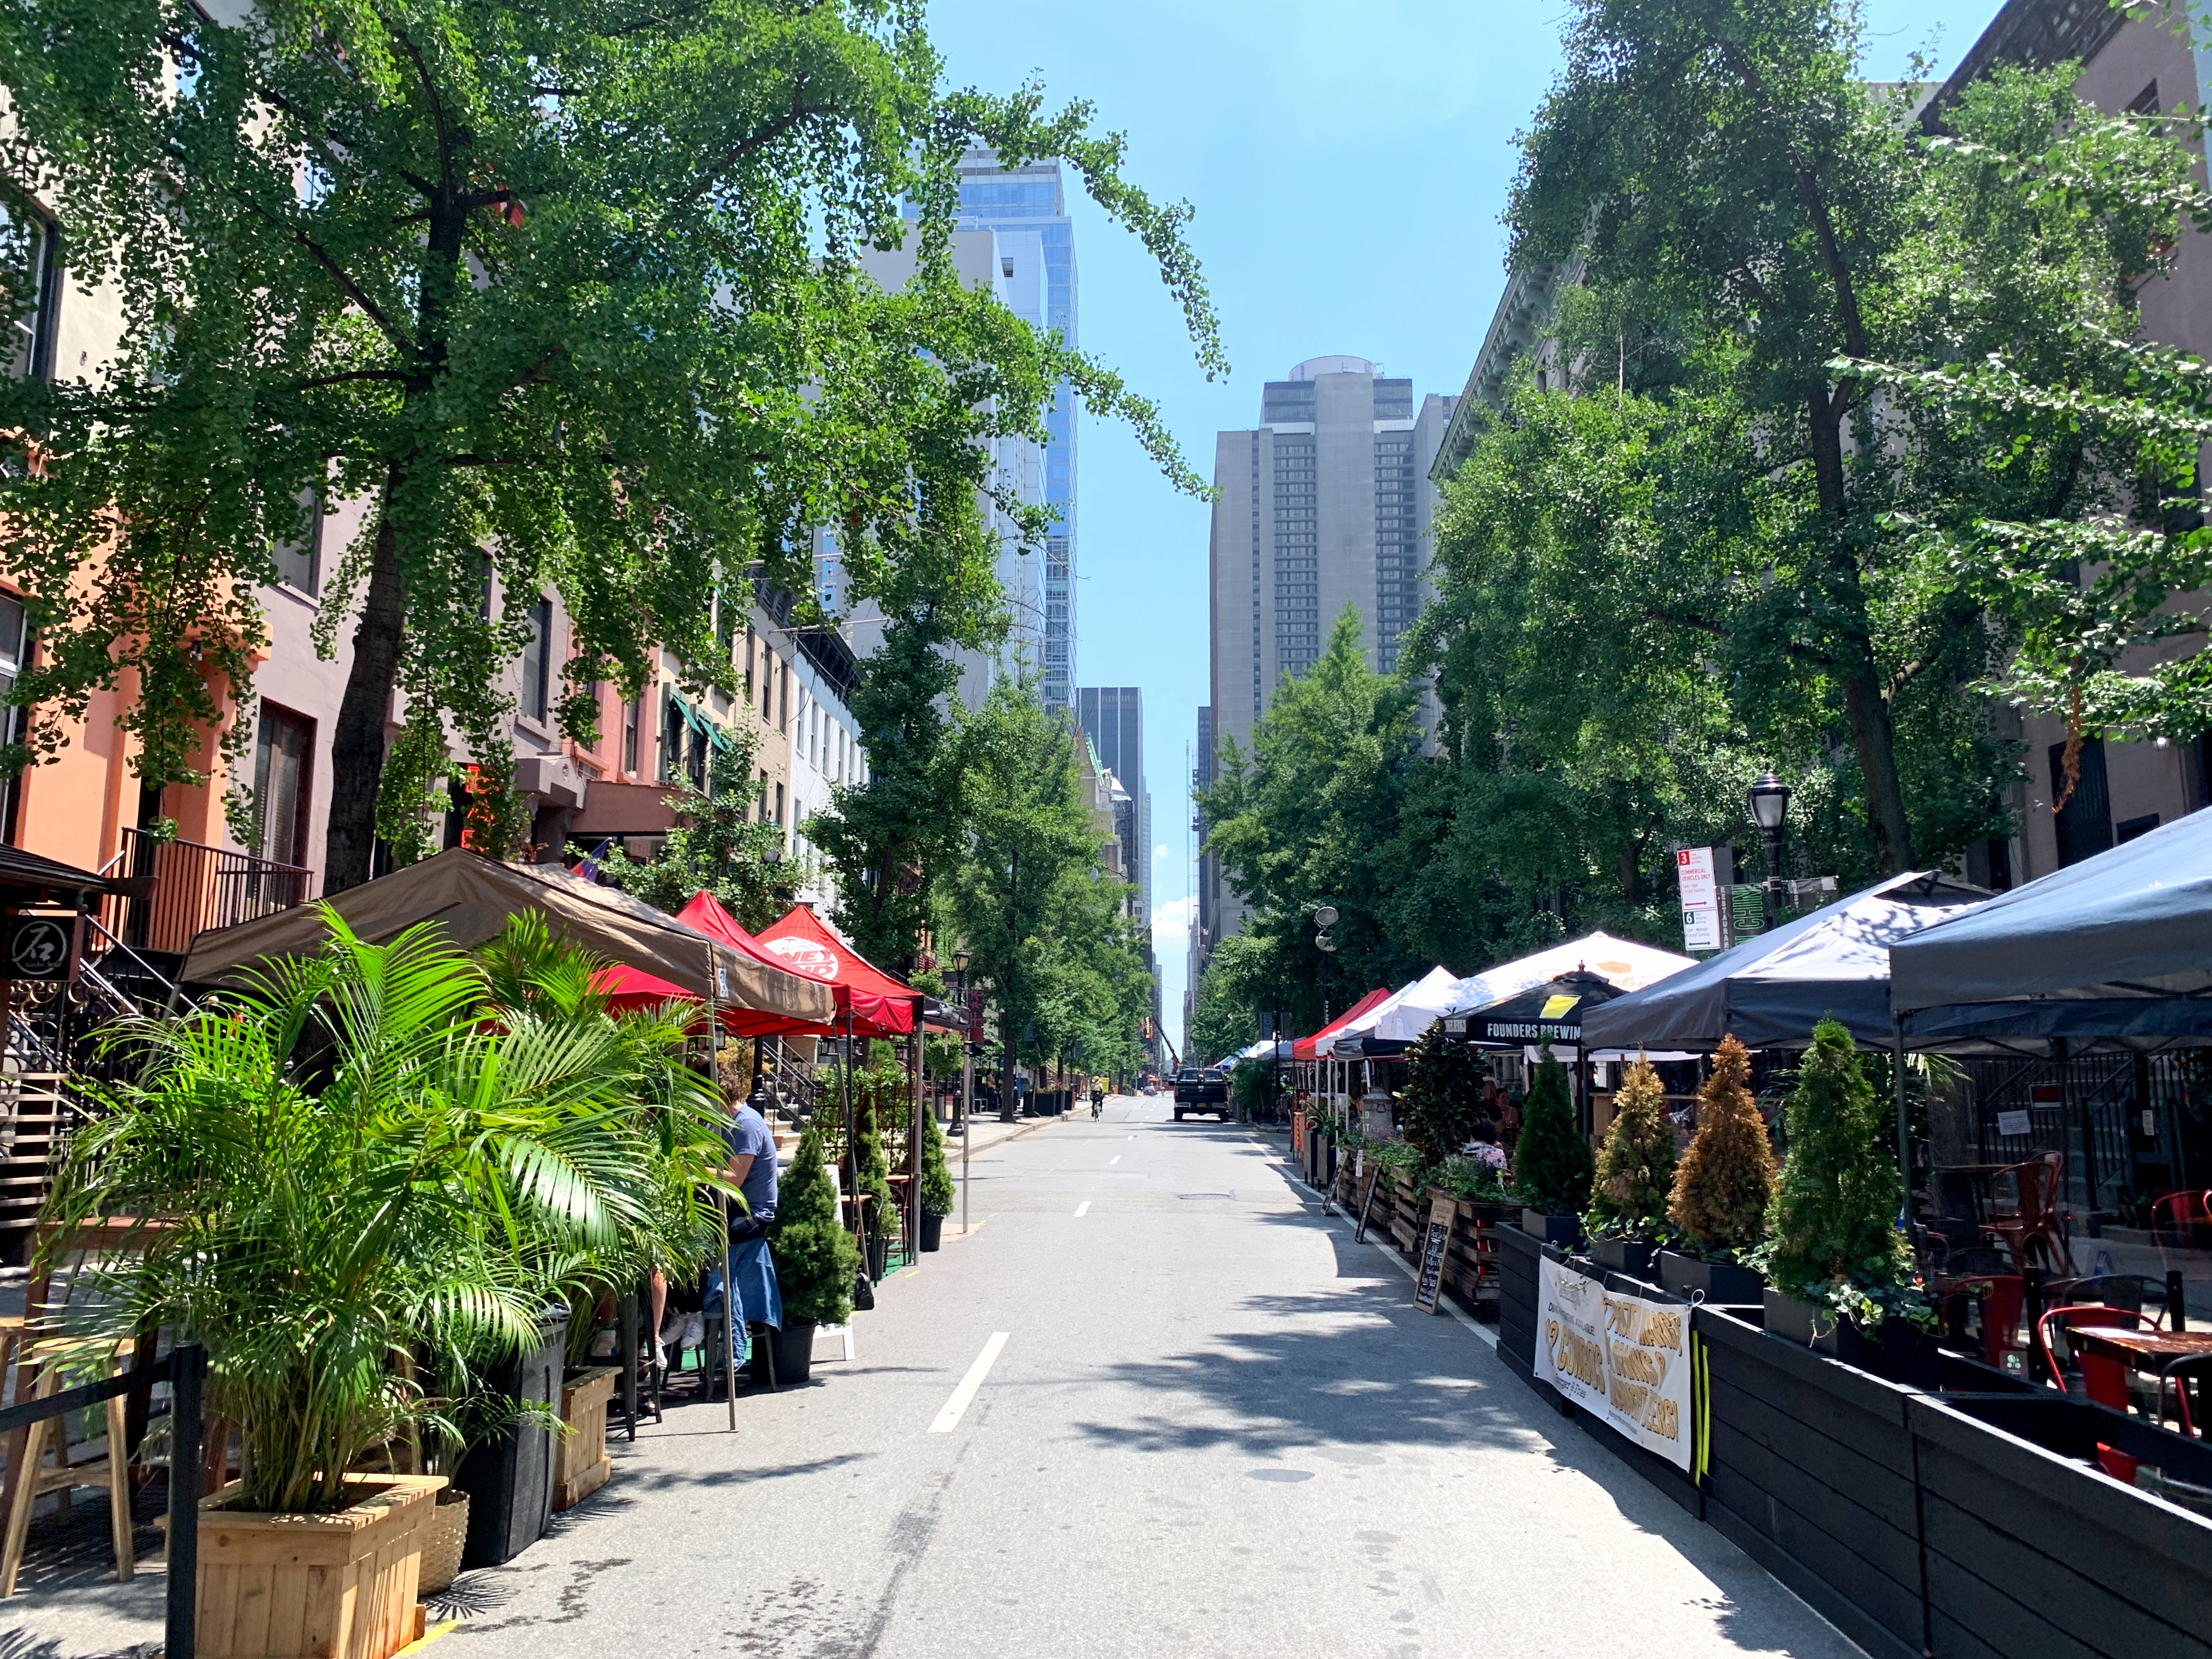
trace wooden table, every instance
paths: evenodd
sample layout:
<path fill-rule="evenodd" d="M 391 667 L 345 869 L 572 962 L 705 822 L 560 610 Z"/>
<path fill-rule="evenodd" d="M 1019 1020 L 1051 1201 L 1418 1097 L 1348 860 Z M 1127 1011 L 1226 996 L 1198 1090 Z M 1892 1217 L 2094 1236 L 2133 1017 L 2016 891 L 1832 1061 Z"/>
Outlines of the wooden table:
<path fill-rule="evenodd" d="M 2067 1343 L 2077 1352 L 2094 1354 L 2154 1376 L 2162 1365 L 2175 1359 L 2212 1354 L 2212 1331 L 2185 1331 L 2178 1333 L 2069 1323 L 2063 1332 Z"/>

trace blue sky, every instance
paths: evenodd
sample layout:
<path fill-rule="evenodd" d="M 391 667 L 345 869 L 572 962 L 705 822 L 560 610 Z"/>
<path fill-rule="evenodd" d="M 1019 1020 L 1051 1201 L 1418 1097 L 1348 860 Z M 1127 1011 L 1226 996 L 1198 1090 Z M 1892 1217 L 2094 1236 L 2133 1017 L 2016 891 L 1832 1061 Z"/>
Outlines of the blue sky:
<path fill-rule="evenodd" d="M 1357 354 L 1413 379 L 1416 394 L 1460 390 L 1503 287 L 1501 210 L 1516 161 L 1511 143 L 1554 73 L 1563 7 L 1449 0 L 1066 0 L 1056 6 L 939 0 L 929 15 L 953 82 L 1004 91 L 1036 75 L 1054 103 L 1078 97 L 1096 104 L 1099 125 L 1128 135 L 1127 175 L 1159 198 L 1189 199 L 1198 212 L 1188 234 L 1206 269 L 1234 374 L 1211 384 L 1195 366 L 1176 311 L 1139 247 L 1085 200 L 1075 205 L 1081 343 L 1160 403 L 1170 426 L 1201 472 L 1209 471 L 1214 432 L 1255 423 L 1262 381 L 1315 355 Z M 1154 804 L 1156 934 L 1170 1032 L 1180 1043 L 1190 842 L 1186 781 L 1196 709 L 1206 696 L 1207 507 L 1173 492 L 1121 429 L 1087 419 L 1080 438 L 1078 678 L 1082 684 L 1139 684 L 1146 696 L 1147 781 Z M 1914 48 L 1931 46 L 1947 70 L 1996 13 L 1998 0 L 1869 0 L 1867 73 L 1894 79 Z"/>

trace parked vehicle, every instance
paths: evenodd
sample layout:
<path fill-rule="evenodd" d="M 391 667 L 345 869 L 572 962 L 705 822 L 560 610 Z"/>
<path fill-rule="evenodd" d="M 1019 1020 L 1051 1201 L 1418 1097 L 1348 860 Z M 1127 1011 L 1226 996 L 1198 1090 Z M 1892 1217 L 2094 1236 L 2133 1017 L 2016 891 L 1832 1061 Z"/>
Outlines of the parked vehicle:
<path fill-rule="evenodd" d="M 1188 1067 L 1176 1073 L 1174 1086 L 1174 1116 L 1180 1122 L 1188 1111 L 1212 1111 L 1224 1121 L 1230 1121 L 1229 1082 L 1225 1073 L 1217 1069 Z"/>

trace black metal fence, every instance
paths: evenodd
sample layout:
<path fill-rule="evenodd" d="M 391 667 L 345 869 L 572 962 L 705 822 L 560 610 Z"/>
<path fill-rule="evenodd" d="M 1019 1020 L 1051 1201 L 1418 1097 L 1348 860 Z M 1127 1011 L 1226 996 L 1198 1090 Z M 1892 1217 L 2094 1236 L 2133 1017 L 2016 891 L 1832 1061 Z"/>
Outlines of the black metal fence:
<path fill-rule="evenodd" d="M 304 903 L 311 895 L 313 872 L 304 867 L 276 863 L 241 853 L 183 840 L 161 841 L 138 830 L 126 828 L 116 871 L 131 883 L 131 893 L 112 896 L 104 902 L 101 921 L 110 933 L 132 949 L 182 955 L 198 932 L 229 926 Z"/>
<path fill-rule="evenodd" d="M 178 1347 L 160 1360 L 109 1378 L 64 1389 L 0 1410 L 0 1435 L 12 1434 L 39 1421 L 63 1416 L 165 1381 L 170 1384 L 170 1432 L 165 1653 L 188 1656 L 195 1652 L 198 1522 L 204 1426 L 203 1391 L 207 1361 L 204 1349 L 196 1345 Z"/>

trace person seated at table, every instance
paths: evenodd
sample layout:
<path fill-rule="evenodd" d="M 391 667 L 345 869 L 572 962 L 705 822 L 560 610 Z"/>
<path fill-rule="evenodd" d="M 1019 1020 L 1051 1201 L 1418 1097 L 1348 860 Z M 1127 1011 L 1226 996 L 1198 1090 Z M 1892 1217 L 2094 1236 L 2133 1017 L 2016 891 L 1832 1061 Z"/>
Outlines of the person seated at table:
<path fill-rule="evenodd" d="M 1492 1124 L 1479 1118 L 1470 1133 L 1470 1138 L 1463 1150 L 1463 1155 L 1473 1161 L 1502 1171 L 1507 1159 L 1503 1147 L 1498 1144 L 1498 1131 Z"/>

